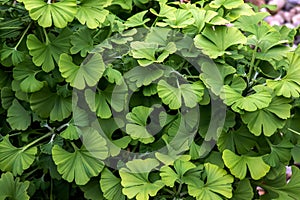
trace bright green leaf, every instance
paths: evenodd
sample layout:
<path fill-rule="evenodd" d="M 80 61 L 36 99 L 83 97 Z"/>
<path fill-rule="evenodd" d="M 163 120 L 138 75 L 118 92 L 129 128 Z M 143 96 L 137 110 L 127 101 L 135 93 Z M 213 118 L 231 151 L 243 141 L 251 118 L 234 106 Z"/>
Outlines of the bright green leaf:
<path fill-rule="evenodd" d="M 144 19 L 145 14 L 149 11 L 146 10 L 145 11 L 139 12 L 136 14 L 135 14 L 126 20 L 128 21 L 125 22 L 125 26 L 130 27 L 135 27 L 140 26 L 146 23 L 147 22 L 151 20 L 148 18 Z"/>
<path fill-rule="evenodd" d="M 30 126 L 31 122 L 31 112 L 27 111 L 19 102 L 17 99 L 13 100 L 12 105 L 9 107 L 7 115 L 7 121 L 13 130 L 25 130 Z"/>
<path fill-rule="evenodd" d="M 242 0 L 216 0 L 212 1 L 209 5 L 211 6 L 209 7 L 216 8 L 220 8 L 222 6 L 226 8 L 227 9 L 231 9 L 236 8 L 244 4 L 244 1 Z"/>
<path fill-rule="evenodd" d="M 167 16 L 167 19 L 163 19 L 163 21 L 169 25 L 170 27 L 175 28 L 184 28 L 189 25 L 193 24 L 195 21 L 195 20 L 192 16 L 192 15 L 188 10 L 178 9 L 172 14 L 175 15 L 171 17 Z"/>
<path fill-rule="evenodd" d="M 101 176 L 100 183 L 101 189 L 103 192 L 104 197 L 107 199 L 112 199 L 125 200 L 125 197 L 123 193 L 122 194 L 122 189 L 121 182 L 120 178 L 115 177 L 114 174 L 108 169 L 106 168 L 102 171 Z"/>
<path fill-rule="evenodd" d="M 82 57 L 86 57 L 87 53 L 91 52 L 93 49 L 94 48 L 93 43 L 92 32 L 88 29 L 85 27 L 86 28 L 82 28 L 75 32 L 71 37 L 71 41 L 72 46 L 70 50 L 71 54 L 75 54 L 79 52 Z"/>
<path fill-rule="evenodd" d="M 85 95 L 86 101 L 88 104 L 92 112 L 95 112 L 97 116 L 101 118 L 106 119 L 110 118 L 112 115 L 112 113 L 108 104 L 107 101 L 106 97 L 99 91 L 96 93 L 91 90 L 92 89 L 89 89 L 85 90 Z"/>
<path fill-rule="evenodd" d="M 251 177 L 255 180 L 261 179 L 263 177 L 269 172 L 270 168 L 270 166 L 265 163 L 262 156 L 255 157 L 242 155 L 240 156 L 237 155 L 231 151 L 227 149 L 223 151 L 223 155 L 222 157 L 226 166 L 230 169 L 230 171 L 233 175 L 241 180 L 245 178 L 247 173 L 247 169 L 249 169 Z"/>
<path fill-rule="evenodd" d="M 24 170 L 28 169 L 33 162 L 34 162 L 36 153 L 37 153 L 37 149 L 36 147 L 28 148 L 18 148 L 14 146 L 10 143 L 9 139 L 6 135 L 0 143 L 0 169 L 3 171 L 10 171 L 15 175 L 20 175 L 22 174 Z"/>

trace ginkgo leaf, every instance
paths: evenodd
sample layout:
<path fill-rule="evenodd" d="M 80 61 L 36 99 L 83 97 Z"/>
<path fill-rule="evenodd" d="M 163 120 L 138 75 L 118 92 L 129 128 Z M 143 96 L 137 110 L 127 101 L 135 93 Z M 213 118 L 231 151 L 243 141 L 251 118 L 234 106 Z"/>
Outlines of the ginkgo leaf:
<path fill-rule="evenodd" d="M 246 200 L 253 199 L 254 194 L 252 190 L 253 190 L 250 181 L 247 179 L 243 179 L 238 183 L 236 188 L 233 192 L 233 195 L 232 200 Z"/>
<path fill-rule="evenodd" d="M 208 55 L 209 57 L 214 59 L 225 54 L 230 54 L 230 52 L 226 51 L 230 46 L 238 44 L 245 44 L 247 41 L 246 37 L 236 28 L 232 27 L 220 26 L 218 26 L 214 28 L 213 27 L 205 28 L 201 34 L 202 35 L 197 35 L 194 40 L 195 46 L 200 49 L 203 50 L 204 54 Z"/>
<path fill-rule="evenodd" d="M 172 14 L 175 15 L 171 17 L 167 16 L 167 19 L 163 19 L 163 21 L 171 27 L 174 28 L 184 28 L 189 25 L 193 24 L 195 21 L 195 20 L 192 16 L 192 15 L 188 10 L 178 9 Z"/>
<path fill-rule="evenodd" d="M 173 187 L 175 182 L 177 182 L 182 183 L 184 180 L 184 176 L 187 171 L 196 167 L 197 166 L 192 163 L 193 162 L 185 161 L 179 159 L 174 162 L 174 166 L 175 172 L 171 167 L 167 166 L 163 166 L 160 170 L 160 175 L 162 180 L 166 186 Z"/>
<path fill-rule="evenodd" d="M 20 175 L 22 174 L 24 170 L 28 169 L 33 162 L 34 162 L 36 153 L 37 153 L 37 148 L 35 147 L 28 148 L 22 147 L 24 148 L 18 148 L 12 145 L 9 140 L 8 135 L 7 137 L 6 135 L 0 143 L 0 169 L 3 171 L 10 171 L 15 175 Z"/>
<path fill-rule="evenodd" d="M 127 162 L 126 167 L 127 168 L 121 168 L 119 172 L 121 179 L 121 184 L 124 188 L 122 190 L 123 194 L 125 194 L 128 198 L 132 199 L 132 198 L 136 197 L 137 200 L 149 200 L 149 196 L 155 196 L 160 189 L 164 186 L 164 184 L 161 180 L 157 180 L 153 182 L 150 182 L 148 177 L 150 172 L 157 167 L 158 167 L 159 163 L 157 160 L 149 158 L 144 160 L 138 159 L 131 161 Z"/>
<path fill-rule="evenodd" d="M 26 9 L 29 10 L 30 17 L 34 20 L 37 20 L 40 26 L 45 27 L 49 27 L 53 25 L 59 28 L 63 28 L 68 25 L 66 24 L 69 22 L 73 21 L 75 15 L 77 11 L 76 4 L 76 0 L 64 0 L 57 2 L 52 3 L 48 3 L 42 0 L 23 0 Z"/>
<path fill-rule="evenodd" d="M 272 100 L 271 94 L 267 91 L 258 91 L 255 93 L 244 97 L 242 94 L 231 87 L 225 84 L 221 90 L 220 96 L 224 101 L 225 104 L 231 107 L 234 111 L 238 112 L 241 110 L 245 110 L 251 112 L 251 111 L 255 111 L 259 109 L 265 108 L 269 105 Z"/>
<path fill-rule="evenodd" d="M 36 66 L 31 62 L 26 61 L 22 63 L 13 68 L 13 75 L 14 79 L 20 81 L 20 89 L 24 92 L 29 93 L 36 92 L 43 88 L 44 84 L 44 83 L 36 79 L 36 74 L 40 72 L 41 70 L 36 67 Z"/>
<path fill-rule="evenodd" d="M 77 9 L 76 17 L 81 24 L 86 24 L 88 28 L 93 29 L 94 29 L 98 27 L 104 22 L 106 18 L 109 13 L 109 11 L 104 9 L 104 5 L 108 2 L 104 1 L 85 0 L 81 0 L 79 4 L 78 5 L 78 11 Z"/>
<path fill-rule="evenodd" d="M 93 43 L 94 43 L 93 40 L 91 31 L 85 27 L 76 31 L 71 37 L 71 41 L 72 46 L 70 50 L 71 54 L 75 54 L 79 52 L 82 57 L 86 57 L 87 53 L 91 52 L 93 49 L 94 48 Z"/>
<path fill-rule="evenodd" d="M 287 71 L 287 73 L 282 79 L 276 80 L 268 80 L 266 81 L 268 86 L 275 90 L 276 95 L 279 96 L 283 96 L 287 98 L 291 98 L 292 97 L 297 98 L 299 97 L 300 89 L 300 77 L 299 79 L 300 71 L 299 65 L 300 61 L 300 54 L 295 52 L 296 53 L 289 53 L 287 57 L 289 64 Z"/>
<path fill-rule="evenodd" d="M 89 181 L 91 177 L 97 176 L 102 170 L 104 166 L 104 162 L 99 159 L 105 159 L 107 154 L 107 149 L 105 139 L 101 138 L 97 131 L 91 129 L 87 129 L 83 135 L 83 145 L 80 149 L 73 145 L 74 149 L 72 153 L 65 150 L 61 146 L 55 145 L 52 149 L 52 156 L 54 161 L 57 166 L 57 169 L 60 174 L 62 174 L 62 178 L 63 178 L 69 182 L 75 180 L 76 184 L 81 185 L 85 185 Z"/>
<path fill-rule="evenodd" d="M 76 140 L 80 138 L 79 133 L 77 132 L 79 132 L 77 128 L 74 124 L 70 124 L 65 130 L 60 133 L 60 136 L 65 139 L 74 140 Z"/>
<path fill-rule="evenodd" d="M 194 91 L 191 84 L 182 84 L 177 86 L 179 87 L 175 87 L 171 85 L 164 80 L 160 80 L 158 83 L 157 89 L 159 97 L 162 99 L 163 103 L 167 105 L 172 109 L 178 109 L 182 106 L 184 101 L 184 105 L 190 108 L 192 108 L 196 106 L 198 101 L 197 95 L 200 91 Z M 198 94 L 201 96 L 204 94 Z"/>
<path fill-rule="evenodd" d="M 5 43 L 0 51 L 1 59 L 3 65 L 6 66 L 11 66 L 11 65 L 15 66 L 20 63 L 24 61 L 25 59 L 25 52 L 19 51 L 15 48 L 11 48 L 7 46 Z"/>
<path fill-rule="evenodd" d="M 139 107 L 134 107 L 131 112 L 126 115 L 126 119 L 130 122 L 126 125 L 126 131 L 130 136 L 133 140 L 134 139 L 141 141 L 141 142 L 146 144 L 148 143 L 152 143 L 154 140 L 155 139 L 152 134 L 149 133 L 147 129 L 147 119 L 153 110 L 153 108 L 150 108 L 142 106 L 137 106 Z"/>
<path fill-rule="evenodd" d="M 140 12 L 134 15 L 127 19 L 126 23 L 125 21 L 125 26 L 130 27 L 135 27 L 140 26 L 144 24 L 149 21 L 151 20 L 148 18 L 144 19 L 144 17 L 148 11 L 146 10 L 141 12 Z"/>
<path fill-rule="evenodd" d="M 292 166 L 292 175 L 288 182 L 287 180 L 286 182 L 286 176 L 287 175 L 283 174 L 284 177 L 280 177 L 279 180 L 272 180 L 261 184 L 261 187 L 265 189 L 267 193 L 271 193 L 274 199 L 291 200 L 298 199 L 299 197 L 300 182 L 298 181 L 300 177 L 300 171 L 296 166 Z"/>
<path fill-rule="evenodd" d="M 222 6 L 226 8 L 227 9 L 231 9 L 239 7 L 244 4 L 243 0 L 216 0 L 212 1 L 210 4 L 209 3 L 210 7 L 214 8 L 218 8 Z"/>
<path fill-rule="evenodd" d="M 117 85 L 121 85 L 123 82 L 123 77 L 119 70 L 114 69 L 111 67 L 107 67 L 103 75 L 103 76 L 107 78 L 108 82 L 112 83 L 116 83 Z"/>
<path fill-rule="evenodd" d="M 56 121 L 61 121 L 66 118 L 70 116 L 72 109 L 72 99 L 71 95 L 67 97 L 66 98 L 62 96 L 52 92 L 48 87 L 44 87 L 43 89 L 37 92 L 32 94 L 30 98 L 30 106 L 32 110 L 33 111 L 41 117 L 46 118 L 50 117 L 51 120 Z"/>
<path fill-rule="evenodd" d="M 112 0 L 111 3 L 111 5 L 119 5 L 122 9 L 127 10 L 132 10 L 132 4 L 133 4 L 132 0 Z"/>
<path fill-rule="evenodd" d="M 46 42 L 45 43 L 39 40 L 36 36 L 32 34 L 28 35 L 27 40 L 27 46 L 29 50 L 30 55 L 33 57 L 32 60 L 34 64 L 38 66 L 42 66 L 42 68 L 45 72 L 49 72 L 55 68 L 55 61 L 57 64 L 59 60 L 59 56 L 63 53 L 67 53 L 69 51 L 70 45 L 70 35 L 72 34 L 70 30 L 66 28 L 67 29 L 63 29 L 61 33 L 56 37 L 55 38 L 53 34 L 49 33 L 47 37 L 48 38 Z"/>
<path fill-rule="evenodd" d="M 60 56 L 59 67 L 61 74 L 71 86 L 81 90 L 82 89 L 83 89 L 87 86 L 91 87 L 96 85 L 103 74 L 105 70 L 105 65 L 102 59 L 101 55 L 96 53 L 97 54 L 89 54 L 89 55 L 83 63 L 79 66 L 73 63 L 72 61 L 72 57 L 66 54 L 63 54 Z"/>
<path fill-rule="evenodd" d="M 97 116 L 101 118 L 106 119 L 110 118 L 112 115 L 112 113 L 108 104 L 107 101 L 106 97 L 99 91 L 96 93 L 91 90 L 92 89 L 89 89 L 85 90 L 85 95 L 86 101 L 88 104 L 92 112 L 95 112 Z"/>
<path fill-rule="evenodd" d="M 29 181 L 21 182 L 20 183 L 20 178 L 18 178 L 14 179 L 13 174 L 9 172 L 5 173 L 2 173 L 0 180 L 0 199 L 3 200 L 7 199 L 22 200 L 28 200 L 31 198 L 30 197 L 27 193 L 30 183 Z"/>
<path fill-rule="evenodd" d="M 15 99 L 15 95 L 11 88 L 7 87 L 5 87 L 1 89 L 1 104 L 4 109 L 8 109 L 12 104 L 13 100 Z"/>
<path fill-rule="evenodd" d="M 122 192 L 123 187 L 121 185 L 121 179 L 116 177 L 109 169 L 105 168 L 101 173 L 100 185 L 103 192 L 104 197 L 107 199 L 112 199 L 125 200 L 125 197 L 123 193 Z"/>
<path fill-rule="evenodd" d="M 268 107 L 252 112 L 247 112 L 245 113 L 241 116 L 243 121 L 254 135 L 258 136 L 263 133 L 264 135 L 269 136 L 273 135 L 277 129 L 283 128 L 285 124 L 286 119 L 290 117 L 290 109 L 293 107 L 288 103 L 290 103 L 290 99 L 278 98 L 274 97 L 272 101 Z"/>
<path fill-rule="evenodd" d="M 215 165 L 209 163 L 205 163 L 204 165 L 206 174 L 207 174 L 207 179 L 205 183 L 201 180 L 200 180 L 191 184 L 188 184 L 188 191 L 191 196 L 196 197 L 197 200 L 207 199 L 222 200 L 222 196 L 226 197 L 227 198 L 231 198 L 232 196 L 232 188 L 231 184 L 234 180 L 232 176 L 228 174 L 225 170 Z"/>
<path fill-rule="evenodd" d="M 25 130 L 30 126 L 31 122 L 31 112 L 26 110 L 19 102 L 18 100 L 14 99 L 11 106 L 9 107 L 7 115 L 7 121 L 13 130 Z"/>
<path fill-rule="evenodd" d="M 227 149 L 223 151 L 223 155 L 222 157 L 225 164 L 230 170 L 231 174 L 232 174 L 236 177 L 242 180 L 243 179 L 245 178 L 247 173 L 247 168 L 250 172 L 250 176 L 255 180 L 258 180 L 265 176 L 269 171 L 271 167 L 264 162 L 262 156 L 259 156 L 255 157 L 242 155 L 240 156 L 237 155 L 231 151 Z"/>
<path fill-rule="evenodd" d="M 142 67 L 138 66 L 134 68 L 128 72 L 123 77 L 131 82 L 134 82 L 137 87 L 139 88 L 144 85 L 145 86 L 149 85 L 156 80 L 163 76 L 164 72 L 163 70 L 156 66 L 152 65 L 147 67 Z"/>
<path fill-rule="evenodd" d="M 95 179 L 91 179 L 86 185 L 80 186 L 79 185 L 80 189 L 84 192 L 84 197 L 85 199 L 94 200 L 104 200 L 103 194 L 99 186 L 99 182 L 98 180 L 94 178 Z"/>

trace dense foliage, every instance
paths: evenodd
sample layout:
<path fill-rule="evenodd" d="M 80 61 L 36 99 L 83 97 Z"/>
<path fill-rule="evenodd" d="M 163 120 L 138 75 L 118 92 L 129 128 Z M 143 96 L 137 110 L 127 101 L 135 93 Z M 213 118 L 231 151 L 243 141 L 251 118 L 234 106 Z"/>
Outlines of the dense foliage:
<path fill-rule="evenodd" d="M 119 199 L 135 199 L 139 200 L 156 199 L 236 199 L 240 200 L 261 199 L 297 200 L 300 189 L 300 171 L 295 165 L 300 159 L 300 125 L 298 121 L 300 114 L 300 48 L 292 46 L 297 30 L 276 26 L 272 27 L 262 20 L 269 14 L 256 12 L 256 8 L 239 0 L 203 0 L 184 3 L 161 0 L 47 0 L 0 0 L 0 88 L 1 92 L 0 123 L 0 199 Z M 292 177 L 286 182 L 286 166 L 292 166 Z M 264 189 L 265 194 L 260 196 L 257 191 L 258 186 Z"/>

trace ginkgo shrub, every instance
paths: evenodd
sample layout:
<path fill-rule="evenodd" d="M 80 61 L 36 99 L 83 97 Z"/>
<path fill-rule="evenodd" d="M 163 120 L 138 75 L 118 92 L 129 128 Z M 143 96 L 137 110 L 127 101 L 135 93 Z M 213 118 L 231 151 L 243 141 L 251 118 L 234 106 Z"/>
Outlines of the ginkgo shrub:
<path fill-rule="evenodd" d="M 256 7 L 239 0 L 202 0 L 186 3 L 164 0 L 16 0 L 0 0 L 0 88 L 1 92 L 0 123 L 0 199 L 100 199 L 117 200 L 180 199 L 214 200 L 223 199 L 248 200 L 253 199 L 298 199 L 300 172 L 296 164 L 300 162 L 300 127 L 298 121 L 300 117 L 300 48 L 293 44 L 297 31 L 284 26 L 271 26 L 263 20 L 269 13 L 258 12 Z M 292 166 L 292 175 L 287 182 L 286 166 Z M 258 186 L 264 190 L 263 196 L 258 193 Z"/>

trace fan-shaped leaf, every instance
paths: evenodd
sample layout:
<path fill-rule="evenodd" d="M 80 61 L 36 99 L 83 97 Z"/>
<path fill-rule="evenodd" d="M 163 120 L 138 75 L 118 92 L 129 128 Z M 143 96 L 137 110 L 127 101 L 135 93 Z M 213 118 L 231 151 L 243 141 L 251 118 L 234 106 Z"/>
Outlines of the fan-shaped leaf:
<path fill-rule="evenodd" d="M 22 182 L 21 183 L 19 178 L 14 179 L 12 173 L 8 172 L 6 173 L 2 173 L 0 180 L 0 199 L 3 200 L 7 199 L 20 200 L 29 200 L 30 197 L 29 196 L 27 193 L 27 189 L 29 188 L 29 184 L 30 184 L 28 181 Z"/>
<path fill-rule="evenodd" d="M 122 192 L 121 179 L 114 176 L 114 175 L 109 169 L 105 168 L 102 172 L 101 175 L 100 183 L 101 189 L 103 192 L 104 197 L 107 199 L 112 199 L 125 200 L 125 197 Z"/>
<path fill-rule="evenodd" d="M 158 167 L 159 163 L 157 160 L 153 159 L 148 159 L 144 160 L 138 159 L 140 160 L 135 160 L 127 162 L 126 167 L 127 168 L 121 168 L 119 172 L 121 179 L 121 185 L 124 187 L 122 191 L 129 199 L 136 197 L 137 200 L 149 200 L 149 196 L 155 196 L 160 189 L 164 186 L 163 182 L 161 180 L 157 180 L 154 182 L 150 182 L 148 178 L 149 174 L 154 168 Z"/>
<path fill-rule="evenodd" d="M 9 107 L 7 117 L 7 121 L 10 125 L 13 130 L 25 130 L 30 126 L 31 122 L 31 112 L 27 111 L 16 99 L 14 101 L 13 99 L 12 105 Z"/>
<path fill-rule="evenodd" d="M 253 199 L 254 194 L 252 190 L 254 190 L 253 189 L 249 180 L 247 179 L 242 179 L 237 185 L 236 189 L 234 190 L 232 200 L 246 200 Z"/>
<path fill-rule="evenodd" d="M 228 174 L 225 170 L 215 165 L 209 163 L 205 163 L 204 165 L 205 167 L 205 171 L 207 175 L 207 179 L 205 183 L 204 182 L 200 180 L 191 184 L 188 184 L 188 190 L 190 195 L 194 196 L 198 200 L 207 199 L 222 200 L 224 195 L 227 199 L 232 197 L 232 188 L 231 184 L 234 180 L 232 176 Z"/>
<path fill-rule="evenodd" d="M 91 90 L 92 89 L 89 89 L 85 90 L 85 95 L 86 101 L 88 104 L 91 110 L 91 111 L 96 113 L 98 117 L 105 119 L 107 119 L 111 117 L 112 115 L 112 113 L 108 104 L 107 101 L 106 97 L 100 92 L 102 91 L 96 93 Z"/>
<path fill-rule="evenodd" d="M 63 28 L 68 25 L 66 24 L 69 22 L 73 21 L 75 15 L 77 11 L 76 6 L 76 0 L 64 0 L 57 2 L 53 3 L 49 3 L 45 2 L 42 0 L 23 0 L 26 9 L 29 10 L 30 17 L 34 20 L 37 20 L 40 26 L 45 27 L 49 27 L 53 25 L 59 28 Z"/>
<path fill-rule="evenodd" d="M 247 168 L 249 169 L 251 177 L 255 180 L 257 180 L 263 177 L 269 172 L 270 168 L 270 166 L 266 164 L 263 160 L 262 156 L 254 157 L 242 155 L 240 156 L 237 155 L 231 151 L 227 149 L 223 151 L 223 155 L 222 157 L 226 166 L 229 168 L 231 173 L 236 177 L 242 180 L 246 177 L 247 172 Z"/>
<path fill-rule="evenodd" d="M 91 52 L 91 49 L 92 51 L 94 47 L 93 44 L 92 32 L 88 29 L 85 27 L 84 27 L 75 32 L 71 37 L 71 41 L 72 46 L 70 50 L 71 54 L 75 54 L 79 52 L 82 57 L 86 57 L 87 53 Z"/>
<path fill-rule="evenodd" d="M 97 54 L 90 54 L 83 63 L 79 66 L 73 63 L 72 61 L 72 57 L 66 54 L 62 54 L 60 57 L 59 65 L 59 69 L 62 75 L 71 86 L 76 88 L 79 89 L 83 89 L 87 86 L 91 87 L 96 85 L 103 74 L 105 70 L 105 66 L 103 61 L 101 55 L 96 53 Z"/>
<path fill-rule="evenodd" d="M 151 20 L 148 18 L 144 19 L 145 14 L 149 11 L 146 10 L 141 12 L 140 12 L 134 15 L 127 19 L 127 21 L 125 23 L 126 26 L 129 27 L 135 27 L 140 26 L 144 24 L 149 21 Z"/>
<path fill-rule="evenodd" d="M 36 147 L 28 148 L 18 148 L 12 145 L 9 140 L 8 136 L 7 136 L 2 139 L 4 140 L 0 142 L 0 169 L 3 171 L 10 171 L 15 175 L 21 175 L 25 169 L 28 169 L 35 159 L 35 154 L 37 153 L 37 149 Z"/>

